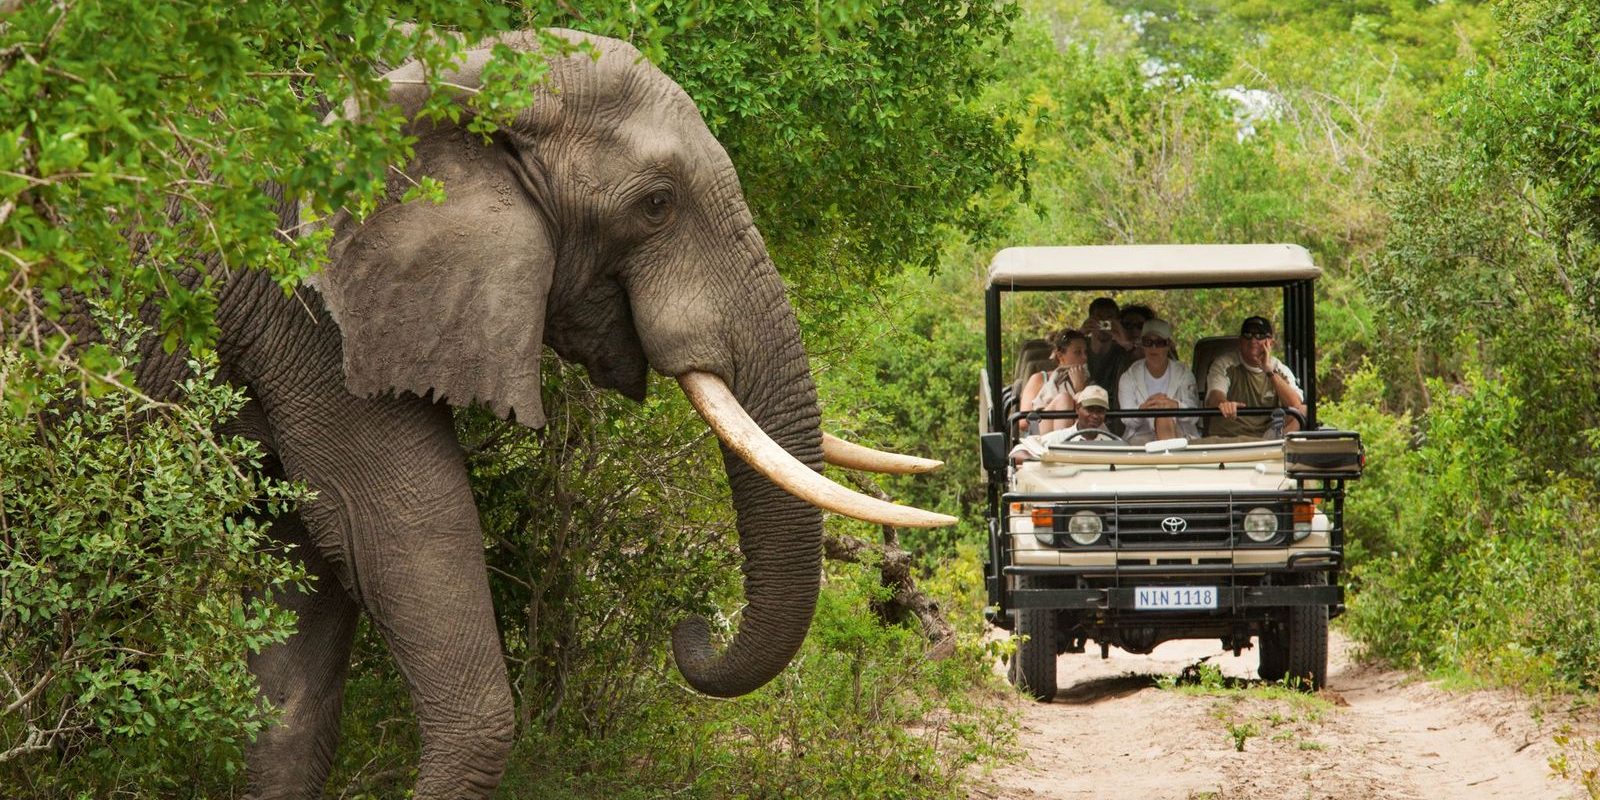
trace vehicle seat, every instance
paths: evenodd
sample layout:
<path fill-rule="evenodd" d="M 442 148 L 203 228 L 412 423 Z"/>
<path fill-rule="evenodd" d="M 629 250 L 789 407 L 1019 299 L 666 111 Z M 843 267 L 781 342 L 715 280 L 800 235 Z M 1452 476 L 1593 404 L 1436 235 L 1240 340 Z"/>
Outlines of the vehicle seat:
<path fill-rule="evenodd" d="M 1238 347 L 1238 335 L 1208 337 L 1199 340 L 1195 343 L 1193 361 L 1191 365 L 1195 377 L 1198 400 L 1203 407 L 1206 402 L 1209 369 L 1216 358 Z M 1209 429 L 1210 418 L 1201 418 L 1203 432 Z"/>
<path fill-rule="evenodd" d="M 1207 390 L 1206 385 L 1209 369 L 1217 357 L 1238 347 L 1238 336 L 1214 336 L 1201 339 L 1196 342 L 1193 349 L 1193 360 L 1190 366 L 1195 376 L 1197 392 L 1203 402 Z"/>
<path fill-rule="evenodd" d="M 1049 369 L 1053 366 L 1053 348 L 1045 339 L 1031 339 L 1024 342 L 1019 349 L 1012 383 L 1002 390 L 1002 405 L 1004 412 L 1008 416 L 1020 408 L 1020 395 L 1027 381 L 1034 373 Z"/>

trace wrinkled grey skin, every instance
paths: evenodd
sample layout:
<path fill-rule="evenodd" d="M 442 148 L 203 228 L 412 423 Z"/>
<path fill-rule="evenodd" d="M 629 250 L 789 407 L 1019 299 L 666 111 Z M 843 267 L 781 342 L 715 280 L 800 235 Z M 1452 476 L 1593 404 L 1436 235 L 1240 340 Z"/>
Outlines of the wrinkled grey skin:
<path fill-rule="evenodd" d="M 541 344 L 586 367 L 596 383 L 642 399 L 647 367 L 670 376 L 701 369 L 722 377 L 762 428 L 813 469 L 821 466 L 819 412 L 795 317 L 743 199 L 733 166 L 683 91 L 622 42 L 595 39 L 605 55 L 596 63 L 581 54 L 554 62 L 555 88 L 490 143 L 447 123 L 414 124 L 417 158 L 390 186 L 391 202 L 363 223 L 337 217 L 329 269 L 290 299 L 265 277 L 246 273 L 224 288 L 219 314 L 225 378 L 246 387 L 252 400 L 238 427 L 265 443 L 274 469 L 315 489 L 318 498 L 274 528 L 318 577 L 313 595 L 281 598 L 299 614 L 299 632 L 287 643 L 251 658 L 265 694 L 285 715 L 250 748 L 250 784 L 253 797 L 319 797 L 337 741 L 342 693 L 357 615 L 370 613 L 406 678 L 423 737 L 416 797 L 486 797 L 499 781 L 513 734 L 512 701 L 491 606 L 479 524 L 448 406 L 480 401 L 526 425 L 542 425 L 538 372 Z M 727 650 L 713 652 L 705 622 L 691 618 L 673 634 L 679 669 L 696 689 L 722 697 L 747 693 L 784 669 L 806 635 L 820 583 L 821 514 L 760 476 L 724 448 L 745 561 L 747 608 Z M 423 174 L 444 181 L 446 204 L 396 201 Z M 396 71 L 393 100 L 413 110 L 421 98 L 406 67 Z M 488 45 L 452 81 L 477 83 Z M 510 36 L 513 46 L 531 47 L 531 36 Z"/>

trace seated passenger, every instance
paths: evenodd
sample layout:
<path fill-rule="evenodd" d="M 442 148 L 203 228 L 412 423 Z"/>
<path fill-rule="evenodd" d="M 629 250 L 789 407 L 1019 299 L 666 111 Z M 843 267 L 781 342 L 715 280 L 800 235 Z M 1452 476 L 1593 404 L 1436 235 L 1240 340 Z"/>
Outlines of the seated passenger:
<path fill-rule="evenodd" d="M 1208 435 L 1213 436 L 1263 438 L 1272 420 L 1267 416 L 1238 417 L 1237 410 L 1241 407 L 1286 407 L 1305 413 L 1303 398 L 1295 377 L 1288 367 L 1272 355 L 1273 329 L 1269 320 L 1259 316 L 1246 318 L 1241 327 L 1238 350 L 1219 355 L 1208 370 L 1206 405 L 1220 409 L 1222 417 L 1209 420 Z M 1299 430 L 1298 419 L 1290 416 L 1286 422 L 1286 431 Z"/>
<path fill-rule="evenodd" d="M 1089 338 L 1088 357 L 1090 381 L 1107 389 L 1108 393 L 1116 393 L 1118 379 L 1132 361 L 1131 351 L 1135 346 L 1134 339 L 1128 335 L 1121 324 L 1119 307 L 1111 297 L 1100 297 L 1091 302 L 1088 316 L 1081 330 Z"/>
<path fill-rule="evenodd" d="M 1157 409 L 1194 408 L 1199 404 L 1194 374 L 1186 365 L 1171 358 L 1173 341 L 1171 324 L 1164 320 L 1153 319 L 1143 323 L 1139 344 L 1145 355 L 1143 359 L 1134 363 L 1120 378 L 1117 398 L 1122 409 Z M 1156 439 L 1199 438 L 1197 417 L 1162 417 L 1149 418 L 1123 418 L 1124 437 L 1129 444 L 1141 445 Z"/>
<path fill-rule="evenodd" d="M 1013 459 L 1036 458 L 1044 454 L 1051 445 L 1078 441 L 1102 439 L 1109 432 L 1106 428 L 1106 413 L 1109 408 L 1109 398 L 1104 388 L 1091 383 L 1072 399 L 1078 414 L 1075 424 L 1038 436 L 1029 436 L 1019 441 L 1010 454 Z M 1056 402 L 1064 402 L 1059 397 Z"/>
<path fill-rule="evenodd" d="M 1065 329 L 1050 337 L 1057 367 L 1050 371 L 1040 371 L 1031 376 L 1022 391 L 1019 408 L 1023 413 L 1045 409 L 1060 398 L 1066 399 L 1050 410 L 1073 410 L 1072 396 L 1088 384 L 1087 351 L 1088 341 L 1080 331 Z M 1020 436 L 1045 433 L 1066 426 L 1067 420 L 1042 420 L 1038 431 L 1029 430 L 1027 419 L 1018 422 Z"/>
<path fill-rule="evenodd" d="M 1142 326 L 1147 322 L 1158 317 L 1153 309 L 1146 305 L 1140 304 L 1132 304 L 1121 307 L 1119 314 L 1120 326 L 1124 334 L 1133 345 L 1129 352 L 1132 359 L 1136 361 L 1143 358 L 1144 354 L 1138 344 L 1142 334 Z"/>

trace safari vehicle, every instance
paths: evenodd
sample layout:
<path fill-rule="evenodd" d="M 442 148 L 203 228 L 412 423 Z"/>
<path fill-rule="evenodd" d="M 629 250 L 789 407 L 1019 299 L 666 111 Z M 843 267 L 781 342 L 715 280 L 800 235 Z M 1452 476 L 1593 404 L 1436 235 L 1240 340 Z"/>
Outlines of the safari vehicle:
<path fill-rule="evenodd" d="M 987 618 L 1022 638 L 1011 664 L 1011 681 L 1043 701 L 1055 696 L 1057 655 L 1084 652 L 1089 641 L 1097 643 L 1104 658 L 1113 646 L 1138 655 L 1175 639 L 1217 639 L 1236 654 L 1256 643 L 1262 679 L 1296 678 L 1309 689 L 1326 682 L 1328 621 L 1342 611 L 1343 508 L 1346 481 L 1360 477 L 1365 458 L 1358 434 L 1321 427 L 1317 415 L 1313 284 L 1321 271 L 1299 245 L 1039 247 L 1003 249 L 989 268 L 986 304 L 986 363 L 981 376 L 981 446 L 988 487 Z M 1281 289 L 1282 311 L 1275 352 L 1301 381 L 1305 410 L 1299 432 L 1282 434 L 1284 415 L 1303 416 L 1293 409 L 1241 407 L 1240 415 L 1278 415 L 1265 440 L 1171 439 L 1134 447 L 1115 436 L 1054 444 L 1034 460 L 1012 456 L 1021 418 L 1016 397 L 1026 376 L 1042 368 L 1030 342 L 1006 365 L 1001 315 L 1009 293 L 1084 290 L 1063 300 L 1080 308 L 1098 294 L 1213 288 L 1206 296 L 1233 296 L 1233 289 L 1252 292 L 1256 302 L 1273 302 Z M 1225 330 L 1183 332 L 1202 405 L 1209 363 L 1238 344 L 1239 317 Z M 1221 415 L 1217 409 L 1110 410 L 1108 419 L 1168 415 L 1198 418 L 1201 425 Z M 1071 418 L 1075 412 L 1034 412 L 1044 418 Z"/>

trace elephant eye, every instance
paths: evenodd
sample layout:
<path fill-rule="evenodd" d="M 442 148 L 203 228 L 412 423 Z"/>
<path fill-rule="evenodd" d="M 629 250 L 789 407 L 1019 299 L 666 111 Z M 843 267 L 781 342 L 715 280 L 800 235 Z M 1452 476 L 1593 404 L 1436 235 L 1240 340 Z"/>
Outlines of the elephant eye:
<path fill-rule="evenodd" d="M 653 223 L 660 223 L 665 221 L 670 214 L 673 201 L 673 193 L 668 189 L 663 188 L 655 190 L 645 197 L 642 202 L 642 209 L 645 216 Z"/>

